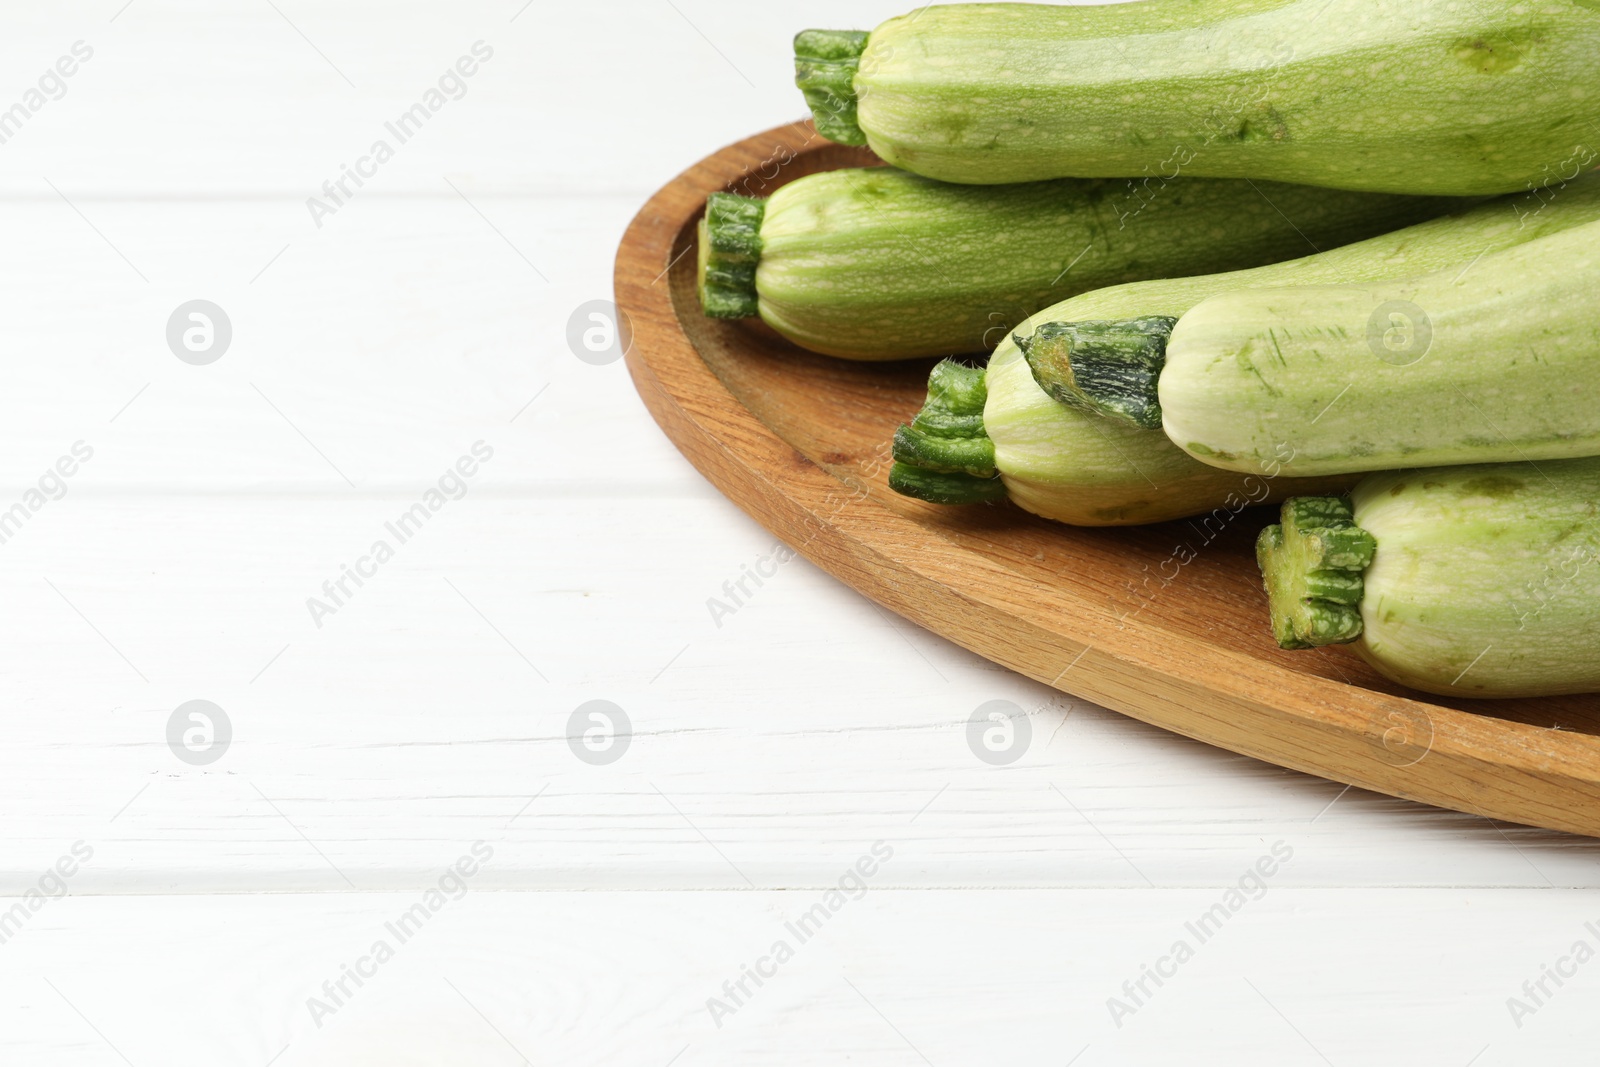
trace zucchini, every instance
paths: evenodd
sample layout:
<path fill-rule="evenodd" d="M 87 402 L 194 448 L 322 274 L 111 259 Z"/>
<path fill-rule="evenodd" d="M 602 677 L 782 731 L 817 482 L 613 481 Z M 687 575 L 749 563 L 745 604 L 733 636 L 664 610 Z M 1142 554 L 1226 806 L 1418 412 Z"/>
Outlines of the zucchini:
<path fill-rule="evenodd" d="M 1171 182 L 1134 220 L 1114 182 L 1071 179 L 999 188 L 956 187 L 882 167 L 831 171 L 800 178 L 763 200 L 719 192 L 709 198 L 699 235 L 699 293 L 704 313 L 718 318 L 760 317 L 783 336 L 812 351 L 863 361 L 986 351 L 1033 310 L 1076 293 L 1134 280 L 1256 266 L 1393 230 L 1459 208 L 1459 199 L 1346 193 L 1267 183 L 1185 178 Z"/>
<path fill-rule="evenodd" d="M 1600 282 L 1600 222 L 1594 222 L 1424 275 L 1386 281 L 1234 291 L 1207 299 L 1178 319 L 1167 341 L 1149 320 L 1045 324 L 1023 343 L 1041 385 L 1058 395 L 1075 397 L 1100 412 L 1155 426 L 1196 459 L 1228 470 L 1255 471 L 1269 458 L 1280 458 L 1287 473 L 1314 476 L 1468 463 L 1571 458 L 1600 454 L 1600 323 L 1590 305 Z"/>
<path fill-rule="evenodd" d="M 1256 178 L 1348 189 L 1464 195 L 1506 193 L 1569 178 L 1596 161 L 1594 124 L 1600 115 L 1593 57 L 1600 52 L 1600 6 L 1588 0 L 1146 0 L 1086 7 L 988 3 L 925 7 L 866 32 L 805 31 L 795 39 L 796 78 L 825 137 L 868 146 L 892 165 L 948 182 L 986 184 L 1078 177 L 1195 175 Z"/>
<path fill-rule="evenodd" d="M 1275 635 L 1281 647 L 1294 649 L 1353 642 L 1358 653 L 1388 678 L 1431 693 L 1470 697 L 1542 696 L 1600 691 L 1600 458 L 1551 462 L 1484 465 L 1374 474 L 1360 481 L 1349 498 L 1296 498 L 1283 505 L 1281 523 L 1264 530 L 1257 545 Z"/>
<path fill-rule="evenodd" d="M 1166 443 L 1162 435 L 1061 407 L 1034 385 L 1020 356 L 1008 364 L 999 352 L 985 370 L 942 360 L 930 374 L 927 401 L 911 422 L 895 434 L 889 486 L 898 493 L 937 504 L 960 505 L 1010 499 L 1028 511 L 1050 519 L 1083 526 L 1117 526 L 1160 521 L 1210 512 L 1221 527 L 1245 507 L 1277 501 L 1290 494 L 1341 491 L 1355 479 L 1284 479 L 1269 465 L 1258 474 L 1241 475 L 1200 464 Z"/>
<path fill-rule="evenodd" d="M 969 431 L 982 434 L 994 451 L 994 471 L 979 470 L 979 483 L 998 476 L 1009 499 L 1032 513 L 1076 525 L 1120 525 L 1162 521 L 1205 513 L 1240 498 L 1264 503 L 1273 492 L 1309 493 L 1284 475 L 1283 455 L 1272 454 L 1258 471 L 1233 473 L 1191 458 L 1161 432 L 1060 402 L 1077 399 L 1065 391 L 1054 397 L 1042 388 L 1017 342 L 1009 337 L 998 346 L 987 366 L 982 423 Z M 1600 175 L 1587 175 L 1558 190 L 1501 198 L 1453 215 L 1307 258 L 1239 272 L 1129 284 L 1080 295 L 1036 314 L 1016 331 L 1024 339 L 1041 325 L 1055 321 L 1113 320 L 1183 315 L 1203 300 L 1223 293 L 1271 286 L 1391 278 L 1456 265 L 1457 270 L 1481 253 L 1513 247 L 1600 220 Z M 994 498 L 994 486 L 970 484 L 971 475 L 928 465 L 926 442 L 921 455 L 904 452 L 891 473 L 891 484 L 907 494 L 948 504 Z M 1064 369 L 1039 359 L 1045 381 L 1059 381 Z"/>

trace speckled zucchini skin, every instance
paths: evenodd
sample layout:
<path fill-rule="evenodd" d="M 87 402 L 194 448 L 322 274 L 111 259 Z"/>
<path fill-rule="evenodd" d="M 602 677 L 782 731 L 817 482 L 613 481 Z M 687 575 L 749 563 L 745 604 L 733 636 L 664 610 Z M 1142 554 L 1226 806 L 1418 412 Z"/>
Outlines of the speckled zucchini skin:
<path fill-rule="evenodd" d="M 1337 188 L 1467 195 L 1511 192 L 1572 175 L 1596 162 L 1595 122 L 1600 119 L 1600 8 L 1586 0 L 1144 0 L 1096 7 L 977 3 L 932 7 L 886 22 L 870 33 L 853 79 L 855 119 L 872 149 L 896 166 L 945 181 L 988 184 L 1053 178 L 1176 173 L 1278 180 Z"/>
<path fill-rule="evenodd" d="M 1135 280 L 1255 266 L 1354 241 L 1442 214 L 1461 205 L 1456 199 L 1338 192 L 1264 182 L 1184 178 L 1163 184 L 1071 179 L 998 188 L 948 185 L 889 168 L 835 170 L 802 178 L 779 189 L 767 200 L 759 227 L 760 249 L 751 301 L 761 318 L 787 338 L 813 351 L 862 361 L 980 352 L 991 348 L 1031 311 L 1070 295 Z"/>
<path fill-rule="evenodd" d="M 1199 460 L 1228 469 L 1254 471 L 1265 458 L 1292 452 L 1285 471 L 1308 476 L 1472 463 L 1571 458 L 1600 454 L 1600 319 L 1593 304 L 1600 289 L 1600 223 L 1593 223 L 1513 248 L 1485 254 L 1474 264 L 1395 281 L 1235 292 L 1208 299 L 1182 317 L 1173 331 L 1158 388 L 1166 436 Z"/>
<path fill-rule="evenodd" d="M 1600 691 L 1600 458 L 1528 464 L 1484 465 L 1370 475 L 1351 493 L 1355 522 L 1377 541 L 1376 555 L 1364 576 L 1361 637 L 1354 648 L 1388 678 L 1428 692 L 1469 697 L 1537 696 Z"/>

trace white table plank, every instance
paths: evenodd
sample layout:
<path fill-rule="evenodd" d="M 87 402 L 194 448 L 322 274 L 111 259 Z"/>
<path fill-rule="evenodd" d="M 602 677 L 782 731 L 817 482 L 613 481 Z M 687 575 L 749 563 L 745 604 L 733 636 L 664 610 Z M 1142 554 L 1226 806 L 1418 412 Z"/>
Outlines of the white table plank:
<path fill-rule="evenodd" d="M 1265 895 L 1246 902 L 1201 941 L 1188 927 L 1223 899 L 1222 889 L 897 892 L 875 886 L 812 922 L 804 942 L 788 927 L 823 900 L 818 893 L 494 893 L 478 890 L 445 902 L 402 943 L 388 927 L 420 900 L 418 894 L 117 899 L 72 898 L 49 903 L 8 942 L 0 984 L 10 1047 L 18 1061 L 73 1065 L 349 1064 L 770 1065 L 851 1060 L 888 1064 L 1159 1064 L 1177 1062 L 1448 1064 L 1507 1065 L 1559 1061 L 1600 1037 L 1591 1006 L 1589 963 L 1516 1024 L 1506 1002 L 1583 940 L 1594 945 L 1592 894 L 1516 890 L 1485 897 L 1466 889 L 1332 891 L 1284 887 L 1267 880 Z M 371 976 L 336 1005 L 322 985 L 360 964 Z M 1171 975 L 1135 1005 L 1123 983 L 1139 980 L 1147 964 Z M 723 986 L 759 965 L 771 975 L 737 1004 Z M 1194 951 L 1180 966 L 1162 961 L 1181 940 Z M 379 940 L 390 944 L 392 959 L 363 963 Z M 765 960 L 781 940 L 793 950 L 783 964 Z M 1135 1007 L 1113 1018 L 1111 997 Z M 735 1010 L 712 1015 L 712 997 Z"/>
<path fill-rule="evenodd" d="M 0 482 L 16 494 L 80 439 L 96 451 L 74 489 L 345 492 L 375 488 L 421 488 L 479 439 L 497 450 L 489 470 L 498 482 L 582 492 L 606 482 L 610 493 L 698 492 L 702 483 L 645 415 L 620 362 L 597 366 L 581 361 L 567 345 L 567 320 L 584 302 L 607 298 L 615 242 L 638 205 L 628 198 L 499 201 L 486 207 L 508 239 L 544 263 L 545 282 L 466 203 L 435 199 L 374 201 L 311 239 L 295 233 L 281 211 L 260 203 L 186 205 L 127 202 L 85 205 L 94 222 L 151 279 L 147 285 L 64 204 L 0 203 L 0 221 L 11 237 L 0 252 L 0 280 L 14 296 L 9 335 L 17 349 L 35 355 L 9 361 L 10 386 L 0 397 Z M 181 362 L 167 347 L 166 324 L 175 307 L 196 297 L 214 301 L 232 321 L 232 344 L 217 361 L 202 367 Z M 286 242 L 289 250 L 252 282 Z"/>
<path fill-rule="evenodd" d="M 59 98 L 44 105 L 8 144 L 0 191 L 53 197 L 38 175 L 47 175 L 72 196 L 153 196 L 243 194 L 281 198 L 304 229 L 312 226 L 303 201 L 386 138 L 395 152 L 356 197 L 415 192 L 453 196 L 440 177 L 448 174 L 470 193 L 647 192 L 715 147 L 807 113 L 792 80 L 792 35 L 807 26 L 868 28 L 904 9 L 890 0 L 816 2 L 758 11 L 721 0 L 619 0 L 563 7 L 541 0 L 479 0 L 448 4 L 383 5 L 353 0 L 337 3 L 218 4 L 197 0 L 138 0 L 110 22 L 127 0 L 84 0 L 30 12 L 0 50 L 0 61 L 17 73 L 17 94 L 80 40 L 94 50 Z M 384 128 L 418 102 L 479 40 L 493 53 L 449 100 L 405 143 Z M 152 138 L 146 151 L 108 155 L 128 141 L 130 129 Z"/>

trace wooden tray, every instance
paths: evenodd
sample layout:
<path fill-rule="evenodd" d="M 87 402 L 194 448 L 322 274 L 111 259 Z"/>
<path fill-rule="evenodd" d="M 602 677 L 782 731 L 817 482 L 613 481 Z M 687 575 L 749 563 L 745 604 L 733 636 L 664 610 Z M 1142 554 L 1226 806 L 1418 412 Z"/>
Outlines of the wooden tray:
<path fill-rule="evenodd" d="M 694 228 L 709 192 L 727 189 L 757 196 L 816 171 L 877 162 L 868 152 L 827 143 L 805 122 L 762 133 L 707 157 L 659 191 L 634 218 L 619 248 L 614 281 L 629 369 L 647 408 L 684 455 L 725 494 L 811 561 L 885 607 L 1009 669 L 1154 725 L 1272 763 L 1395 796 L 1499 819 L 1600 837 L 1600 697 L 1509 701 L 1429 699 L 1386 682 L 1346 648 L 1283 654 L 1270 637 L 1251 543 L 1271 513 L 1247 511 L 1216 537 L 1192 522 L 1113 530 L 1077 529 L 1035 519 L 1011 505 L 946 509 L 899 497 L 886 484 L 891 434 L 922 403 L 928 363 L 858 364 L 808 354 L 755 321 L 716 322 L 699 314 L 694 287 Z"/>

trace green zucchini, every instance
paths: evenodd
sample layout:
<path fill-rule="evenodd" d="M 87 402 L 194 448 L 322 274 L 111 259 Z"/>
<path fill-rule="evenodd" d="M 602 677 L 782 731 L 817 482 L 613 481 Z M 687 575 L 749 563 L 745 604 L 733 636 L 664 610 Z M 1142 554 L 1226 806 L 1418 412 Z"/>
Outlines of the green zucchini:
<path fill-rule="evenodd" d="M 1273 502 L 1292 494 L 1342 491 L 1354 478 L 1282 479 L 1270 464 L 1257 474 L 1239 475 L 1198 463 L 1151 432 L 1065 408 L 1035 387 L 1020 356 L 1010 363 L 998 352 L 985 370 L 943 360 L 930 374 L 927 400 L 910 424 L 900 427 L 894 438 L 889 484 L 898 493 L 937 504 L 962 505 L 1007 499 L 1042 517 L 1081 526 L 1115 526 L 1164 521 L 1213 511 L 1221 527 L 1246 507 Z M 1165 447 L 1150 448 L 1152 436 Z"/>
<path fill-rule="evenodd" d="M 1257 266 L 1395 229 L 1460 207 L 1460 199 L 1326 191 L 1261 182 L 1185 178 L 1174 181 L 1135 219 L 1127 215 L 1117 183 L 1075 179 L 991 188 L 949 185 L 882 167 L 831 171 L 800 178 L 763 200 L 723 193 L 710 197 L 699 235 L 699 292 L 704 312 L 718 318 L 760 317 L 783 336 L 813 351 L 862 361 L 986 351 L 1036 308 L 1083 291 L 1140 279 Z"/>
<path fill-rule="evenodd" d="M 1353 642 L 1358 653 L 1388 678 L 1431 693 L 1471 697 L 1540 696 L 1600 691 L 1600 457 L 1543 463 L 1493 464 L 1374 474 L 1360 481 L 1349 498 L 1297 498 L 1284 504 L 1281 523 L 1263 531 L 1257 549 L 1279 646 L 1290 649 Z"/>
<path fill-rule="evenodd" d="M 1165 521 L 1232 506 L 1239 498 L 1263 503 L 1274 493 L 1315 493 L 1283 474 L 1287 453 L 1270 455 L 1258 470 L 1233 473 L 1197 460 L 1174 445 L 1164 433 L 1068 404 L 1073 395 L 1046 393 L 1014 337 L 999 344 L 987 366 L 981 425 L 946 432 L 982 434 L 994 451 L 994 470 L 942 471 L 926 459 L 931 448 L 899 456 L 890 481 L 902 492 L 944 504 L 993 498 L 996 490 L 986 482 L 998 476 L 1009 499 L 1032 513 L 1076 525 L 1121 525 Z M 1016 330 L 1022 339 L 1049 322 L 1181 316 L 1208 298 L 1229 292 L 1274 286 L 1392 278 L 1456 265 L 1457 271 L 1479 254 L 1513 247 L 1600 220 L 1600 175 L 1587 175 L 1559 189 L 1497 199 L 1458 214 L 1298 260 L 1232 273 L 1134 283 L 1080 295 L 1039 312 Z M 1059 380 L 1061 369 L 1041 362 L 1045 380 Z"/>
<path fill-rule="evenodd" d="M 1207 299 L 1179 318 L 1166 340 L 1147 321 L 1046 324 L 1025 341 L 1030 363 L 1046 391 L 1078 398 L 1100 412 L 1161 429 L 1191 456 L 1224 469 L 1251 471 L 1275 457 L 1289 474 L 1315 476 L 1468 463 L 1571 458 L 1600 454 L 1600 322 L 1591 305 L 1600 284 L 1600 221 L 1418 276 L 1395 280 L 1235 291 Z M 1127 334 L 1141 334 L 1144 345 L 1129 343 Z"/>
<path fill-rule="evenodd" d="M 1587 0 L 1146 0 L 1086 7 L 985 3 L 925 7 L 866 32 L 805 31 L 795 38 L 796 78 L 825 137 L 869 146 L 890 164 L 943 181 L 988 184 L 1075 177 L 1191 175 L 1267 179 L 1335 188 L 1462 195 L 1507 193 L 1571 177 L 1600 157 L 1594 148 L 1600 105 L 1594 58 L 1600 51 L 1600 5 Z"/>

